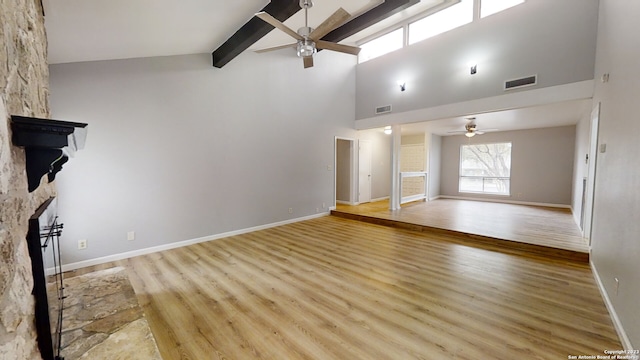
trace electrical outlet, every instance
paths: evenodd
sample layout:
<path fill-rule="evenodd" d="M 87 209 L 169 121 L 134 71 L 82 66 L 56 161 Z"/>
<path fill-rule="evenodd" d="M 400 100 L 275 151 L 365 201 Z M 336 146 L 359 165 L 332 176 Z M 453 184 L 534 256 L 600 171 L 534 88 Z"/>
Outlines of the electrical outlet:
<path fill-rule="evenodd" d="M 320 209 L 318 208 L 316 208 L 316 213 L 319 213 L 320 211 Z"/>
<path fill-rule="evenodd" d="M 323 201 L 322 206 L 322 208 L 325 209 L 326 207 L 326 205 Z"/>
<path fill-rule="evenodd" d="M 127 233 L 127 240 L 130 241 L 135 240 L 135 233 L 134 231 L 130 231 L 128 232 Z"/>
<path fill-rule="evenodd" d="M 615 282 L 615 294 L 617 297 L 618 293 L 619 285 L 619 280 L 618 278 L 614 278 Z"/>
<path fill-rule="evenodd" d="M 85 239 L 80 239 L 82 240 L 78 240 L 78 249 L 82 250 L 87 248 L 87 240 Z"/>
<path fill-rule="evenodd" d="M 293 208 L 289 208 L 288 211 L 289 214 L 292 214 L 293 212 Z"/>

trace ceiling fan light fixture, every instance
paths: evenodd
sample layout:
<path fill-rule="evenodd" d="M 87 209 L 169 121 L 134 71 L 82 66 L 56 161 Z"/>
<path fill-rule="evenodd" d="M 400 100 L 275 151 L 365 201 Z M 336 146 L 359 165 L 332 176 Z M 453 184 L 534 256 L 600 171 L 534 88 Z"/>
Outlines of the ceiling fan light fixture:
<path fill-rule="evenodd" d="M 314 42 L 310 40 L 300 40 L 297 45 L 297 53 L 298 57 L 305 57 L 312 56 L 316 51 L 316 47 Z"/>
<path fill-rule="evenodd" d="M 475 136 L 475 132 L 473 131 L 469 131 L 465 133 L 465 136 L 470 138 L 474 136 Z"/>
<path fill-rule="evenodd" d="M 304 69 L 313 67 L 313 56 L 317 51 L 318 48 L 354 55 L 358 55 L 361 49 L 355 46 L 340 44 L 334 42 L 321 40 L 323 37 L 348 20 L 351 16 L 348 12 L 341 7 L 314 29 L 308 26 L 308 10 L 314 3 L 310 0 L 300 0 L 300 6 L 304 9 L 305 21 L 305 26 L 301 28 L 296 32 L 276 18 L 264 11 L 255 14 L 255 16 L 274 27 L 282 31 L 297 40 L 295 44 L 273 47 L 269 49 L 265 49 L 255 52 L 263 52 L 272 50 L 276 50 L 292 46 L 296 47 L 297 56 L 303 59 Z"/>

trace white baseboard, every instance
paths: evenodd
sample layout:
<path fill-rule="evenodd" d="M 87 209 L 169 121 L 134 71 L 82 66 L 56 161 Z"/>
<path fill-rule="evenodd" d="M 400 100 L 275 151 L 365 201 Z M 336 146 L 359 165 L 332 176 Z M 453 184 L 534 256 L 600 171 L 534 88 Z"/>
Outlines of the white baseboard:
<path fill-rule="evenodd" d="M 562 208 L 566 208 L 570 209 L 571 207 L 570 205 L 560 204 L 546 203 L 530 202 L 520 201 L 506 200 L 495 198 L 483 198 L 469 197 L 453 196 L 445 195 L 441 195 L 437 198 L 455 199 L 462 200 L 478 201 L 504 203 L 513 204 L 535 206 L 547 207 Z"/>
<path fill-rule="evenodd" d="M 621 322 L 605 289 L 594 263 L 590 260 L 590 264 L 593 275 L 601 294 L 611 318 L 615 329 L 625 350 L 633 350 L 632 344 L 623 327 Z"/>
<path fill-rule="evenodd" d="M 330 212 L 321 213 L 293 219 L 238 230 L 192 239 L 136 250 L 123 253 L 66 264 L 62 265 L 62 271 L 64 272 L 101 264 L 153 253 L 191 245 L 204 242 L 216 240 L 228 237 L 266 229 L 312 219 L 328 216 Z"/>
<path fill-rule="evenodd" d="M 350 205 L 354 205 L 354 204 L 348 201 L 336 200 L 336 204 Z"/>
<path fill-rule="evenodd" d="M 370 202 L 375 202 L 380 201 L 387 200 L 391 197 L 388 196 L 384 196 L 386 197 L 374 198 L 376 199 L 371 199 Z"/>
<path fill-rule="evenodd" d="M 436 195 L 438 196 L 428 198 L 428 201 L 433 201 L 441 198 L 443 196 L 439 195 Z"/>

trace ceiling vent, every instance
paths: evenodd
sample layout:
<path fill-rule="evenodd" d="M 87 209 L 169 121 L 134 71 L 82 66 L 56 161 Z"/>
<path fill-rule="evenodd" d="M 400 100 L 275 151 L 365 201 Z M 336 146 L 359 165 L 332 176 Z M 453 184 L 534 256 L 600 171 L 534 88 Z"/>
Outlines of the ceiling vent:
<path fill-rule="evenodd" d="M 375 114 L 379 114 L 388 113 L 392 111 L 392 109 L 391 105 L 388 105 L 384 106 L 376 107 L 375 112 Z"/>
<path fill-rule="evenodd" d="M 533 75 L 531 76 L 525 77 L 517 79 L 509 80 L 505 82 L 505 90 L 509 90 L 519 88 L 536 85 L 537 83 L 537 75 Z"/>

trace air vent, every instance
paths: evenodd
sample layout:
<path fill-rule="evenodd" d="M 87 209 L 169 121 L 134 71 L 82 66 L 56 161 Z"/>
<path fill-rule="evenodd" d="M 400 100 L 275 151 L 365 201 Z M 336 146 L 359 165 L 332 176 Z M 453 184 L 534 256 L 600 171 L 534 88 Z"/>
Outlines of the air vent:
<path fill-rule="evenodd" d="M 505 90 L 509 90 L 528 86 L 532 86 L 537 84 L 537 75 L 534 75 L 526 77 L 517 79 L 509 80 L 505 82 Z"/>
<path fill-rule="evenodd" d="M 384 106 L 376 107 L 375 112 L 375 114 L 379 114 L 388 113 L 392 111 L 392 109 L 391 105 L 388 105 Z"/>

